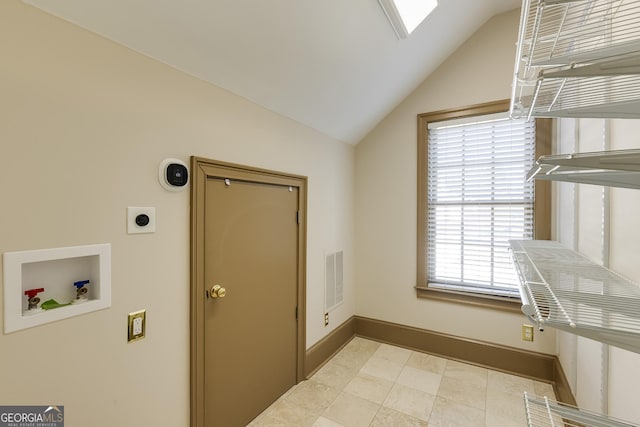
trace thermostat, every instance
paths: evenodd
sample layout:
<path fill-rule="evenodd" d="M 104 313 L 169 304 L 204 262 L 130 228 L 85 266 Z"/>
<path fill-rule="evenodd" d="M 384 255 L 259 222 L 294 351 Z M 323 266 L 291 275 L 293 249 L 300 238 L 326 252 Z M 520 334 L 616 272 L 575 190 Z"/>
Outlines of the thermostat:
<path fill-rule="evenodd" d="M 188 183 L 189 175 L 187 165 L 179 159 L 170 158 L 162 161 L 159 168 L 159 180 L 162 187 L 169 191 L 181 191 L 185 189 Z"/>

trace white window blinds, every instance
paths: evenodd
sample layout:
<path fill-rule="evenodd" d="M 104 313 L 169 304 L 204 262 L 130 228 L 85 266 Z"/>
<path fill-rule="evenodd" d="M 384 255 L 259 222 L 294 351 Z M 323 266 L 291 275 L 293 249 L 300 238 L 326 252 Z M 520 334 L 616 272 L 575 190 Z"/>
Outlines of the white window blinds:
<path fill-rule="evenodd" d="M 524 178 L 534 162 L 535 148 L 535 122 L 494 116 L 474 117 L 474 122 L 459 123 L 445 122 L 430 123 L 428 131 L 427 240 L 427 274 L 430 287 L 508 297 L 518 297 L 517 281 L 508 250 L 508 239 L 529 239 L 533 238 L 534 184 Z"/>

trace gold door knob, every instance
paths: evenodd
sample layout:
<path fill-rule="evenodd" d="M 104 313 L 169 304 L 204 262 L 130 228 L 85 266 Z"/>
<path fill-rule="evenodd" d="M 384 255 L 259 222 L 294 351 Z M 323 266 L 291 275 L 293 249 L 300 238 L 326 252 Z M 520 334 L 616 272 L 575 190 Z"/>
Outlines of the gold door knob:
<path fill-rule="evenodd" d="M 211 288 L 211 289 L 210 293 L 212 298 L 221 298 L 225 297 L 226 293 L 226 289 L 220 286 L 221 285 L 216 285 Z"/>

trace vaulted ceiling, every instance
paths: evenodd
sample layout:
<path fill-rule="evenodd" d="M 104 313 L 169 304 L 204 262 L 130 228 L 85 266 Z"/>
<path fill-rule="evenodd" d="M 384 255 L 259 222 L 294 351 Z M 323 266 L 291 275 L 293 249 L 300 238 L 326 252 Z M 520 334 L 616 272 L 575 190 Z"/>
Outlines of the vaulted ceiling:
<path fill-rule="evenodd" d="M 408 39 L 398 40 L 377 0 L 22 0 L 28 3 L 187 73 L 207 81 L 339 140 L 355 144 L 409 94 L 459 46 L 492 16 L 519 7 L 521 0 L 440 0 L 437 8 Z"/>

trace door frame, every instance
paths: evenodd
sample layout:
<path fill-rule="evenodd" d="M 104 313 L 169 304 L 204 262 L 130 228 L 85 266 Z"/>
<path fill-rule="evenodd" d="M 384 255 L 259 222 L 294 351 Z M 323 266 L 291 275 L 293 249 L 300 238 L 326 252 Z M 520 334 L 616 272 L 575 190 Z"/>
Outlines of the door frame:
<path fill-rule="evenodd" d="M 190 281 L 190 409 L 191 427 L 204 427 L 204 372 L 205 368 L 204 345 L 205 340 L 204 325 L 205 294 L 201 291 L 204 278 L 204 235 L 205 213 L 204 206 L 206 181 L 210 178 L 232 179 L 260 183 L 290 186 L 298 188 L 299 226 L 297 253 L 297 314 L 298 318 L 296 384 L 304 379 L 305 352 L 306 346 L 306 285 L 307 187 L 307 177 L 295 175 L 192 156 L 191 161 L 191 178 Z"/>

